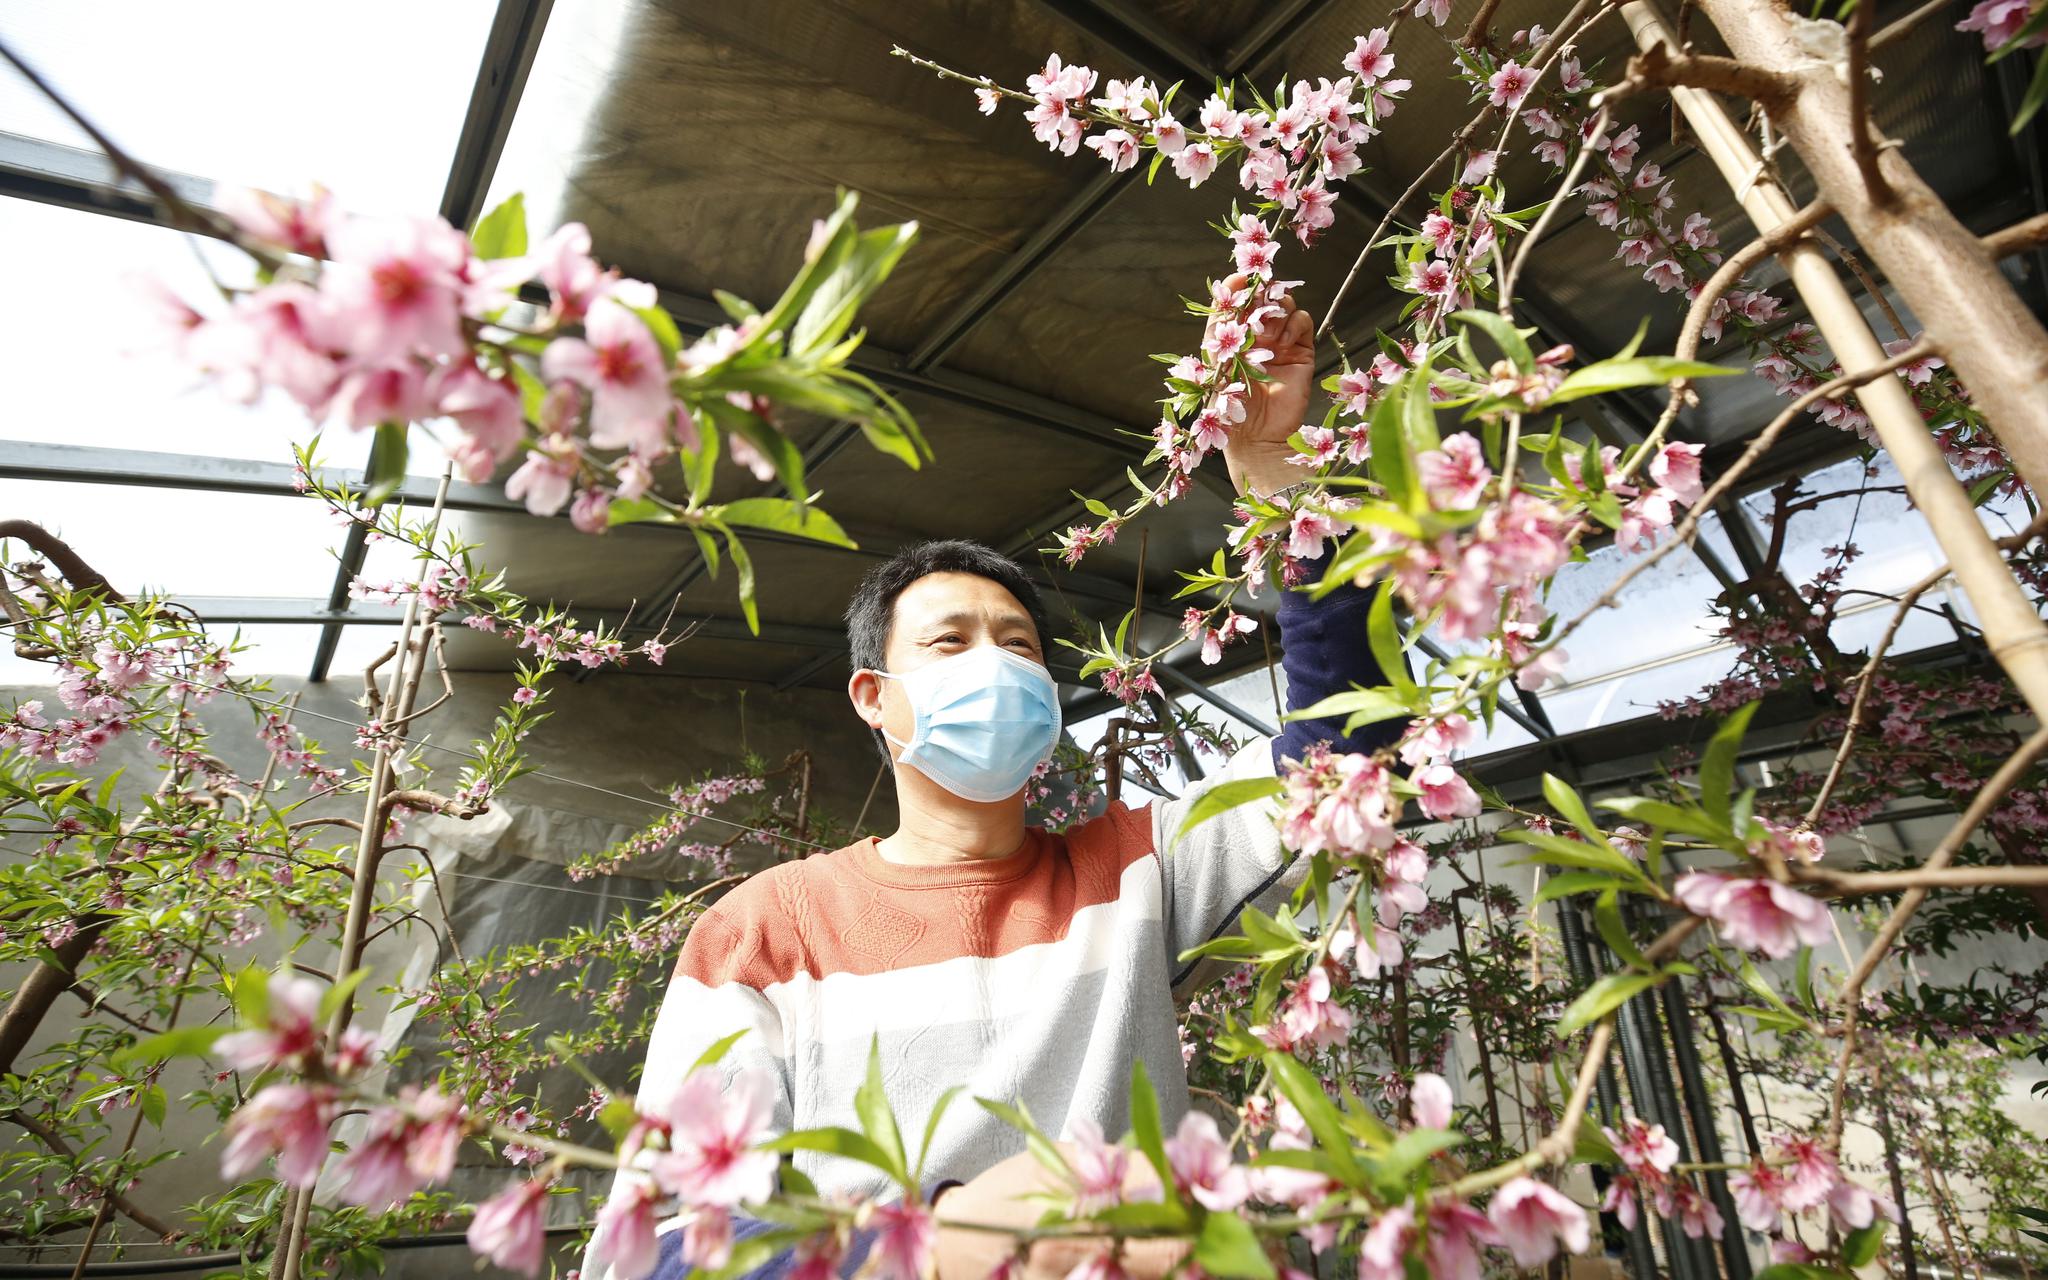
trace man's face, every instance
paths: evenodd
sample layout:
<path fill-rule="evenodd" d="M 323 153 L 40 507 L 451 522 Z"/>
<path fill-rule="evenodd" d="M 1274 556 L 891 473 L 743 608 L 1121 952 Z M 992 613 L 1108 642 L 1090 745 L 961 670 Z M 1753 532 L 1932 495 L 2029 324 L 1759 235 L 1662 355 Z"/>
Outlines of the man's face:
<path fill-rule="evenodd" d="M 1029 614 L 1011 593 L 994 581 L 974 574 L 943 572 L 917 579 L 896 598 L 892 625 L 885 650 L 886 670 L 899 675 L 977 647 L 993 647 L 1044 665 L 1042 644 Z M 905 693 L 896 681 L 884 680 L 867 671 L 855 672 L 848 687 L 850 696 L 862 720 L 900 742 L 910 740 L 915 728 L 915 717 Z M 891 742 L 892 757 L 901 749 Z"/>

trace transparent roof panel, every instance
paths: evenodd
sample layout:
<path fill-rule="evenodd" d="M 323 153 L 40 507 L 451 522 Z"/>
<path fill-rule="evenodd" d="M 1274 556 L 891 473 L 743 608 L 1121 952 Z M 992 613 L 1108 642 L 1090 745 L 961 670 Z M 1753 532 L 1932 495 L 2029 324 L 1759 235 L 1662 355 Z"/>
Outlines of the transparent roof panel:
<path fill-rule="evenodd" d="M 0 198 L 0 245 L 7 245 L 10 288 L 37 305 L 0 308 L 0 345 L 21 375 L 10 380 L 10 410 L 0 432 L 7 439 L 251 459 L 290 465 L 293 444 L 308 441 L 316 429 L 301 406 L 276 392 L 247 407 L 229 400 L 158 341 L 133 277 L 151 277 L 201 309 L 215 296 L 209 271 L 231 286 L 251 281 L 248 259 L 218 243 L 149 225 L 17 199 Z M 340 428 L 324 434 L 319 455 L 332 466 L 359 467 L 366 463 L 373 434 Z M 416 475 L 439 475 L 446 454 L 426 430 L 414 430 L 407 468 Z M 97 332 L 112 318 L 123 348 L 111 350 L 79 341 L 80 335 Z"/>
<path fill-rule="evenodd" d="M 158 589 L 192 596 L 325 598 L 332 581 L 342 534 L 321 504 L 301 497 L 192 492 L 177 489 L 0 479 L 0 506 L 14 518 L 33 520 L 63 539 L 120 591 L 131 596 Z M 10 545 L 10 557 L 21 558 L 21 544 Z"/>
<path fill-rule="evenodd" d="M 431 214 L 437 210 L 491 22 L 494 0 L 443 0 L 423 5 L 400 0 L 362 0 L 347 6 L 220 0 L 198 9 L 151 0 L 9 0 L 0 27 L 12 47 L 122 148 L 147 163 L 218 181 L 292 194 L 319 182 L 335 192 L 343 207 L 366 212 Z M 0 117 L 11 131 L 73 146 L 90 147 L 90 140 L 16 72 L 0 69 Z"/>

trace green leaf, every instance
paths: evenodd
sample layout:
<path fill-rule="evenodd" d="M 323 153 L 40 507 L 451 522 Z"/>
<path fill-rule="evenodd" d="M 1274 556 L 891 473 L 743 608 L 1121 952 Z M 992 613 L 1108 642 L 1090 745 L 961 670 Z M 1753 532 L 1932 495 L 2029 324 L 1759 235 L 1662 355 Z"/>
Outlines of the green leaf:
<path fill-rule="evenodd" d="M 921 1142 L 917 1164 L 913 1174 L 912 1182 L 922 1184 L 923 1172 L 932 1142 L 941 1119 L 952 1102 L 964 1090 L 964 1086 L 955 1085 L 945 1090 L 933 1105 Z"/>
<path fill-rule="evenodd" d="M 1567 376 L 1546 403 L 1553 405 L 1629 387 L 1662 385 L 1677 380 L 1733 375 L 1744 371 L 1700 361 L 1681 360 L 1671 357 L 1645 357 L 1611 358 L 1576 370 Z"/>
<path fill-rule="evenodd" d="M 1112 1229 L 1147 1231 L 1165 1230 L 1172 1231 L 1184 1230 L 1190 1225 L 1188 1210 L 1182 1205 L 1173 1201 L 1129 1201 L 1110 1207 L 1090 1216 L 1088 1220 Z M 1058 1216 L 1055 1210 L 1049 1217 Z"/>
<path fill-rule="evenodd" d="M 1283 718 L 1288 721 L 1318 720 L 1348 715 L 1344 728 L 1346 735 L 1362 726 L 1413 714 L 1408 705 L 1383 689 L 1356 689 L 1328 696 L 1305 708 L 1289 713 Z"/>
<path fill-rule="evenodd" d="M 1599 807 L 1615 812 L 1630 821 L 1685 834 L 1700 835 L 1714 834 L 1716 829 L 1712 820 L 1699 810 L 1679 807 L 1643 797 L 1617 797 L 1596 802 Z"/>
<path fill-rule="evenodd" d="M 738 537 L 725 530 L 727 554 L 735 567 L 738 595 L 743 614 L 752 633 L 758 636 L 760 630 L 755 590 L 755 576 L 750 557 Z"/>
<path fill-rule="evenodd" d="M 202 1055 L 210 1051 L 216 1041 L 232 1029 L 224 1026 L 195 1026 L 163 1032 L 145 1039 L 113 1055 L 111 1061 L 114 1066 L 124 1069 L 131 1065 L 150 1063 L 178 1057 Z"/>
<path fill-rule="evenodd" d="M 910 222 L 860 233 L 842 263 L 822 279 L 792 328 L 788 349 L 795 355 L 810 354 L 834 344 L 850 329 L 857 308 L 887 277 L 918 235 L 918 224 Z"/>
<path fill-rule="evenodd" d="M 318 1007 L 318 1020 L 323 1024 L 331 1020 L 342 1005 L 369 976 L 370 970 L 366 967 L 358 969 L 343 977 L 341 981 L 333 985 L 323 994 Z"/>
<path fill-rule="evenodd" d="M 1845 1266 L 1854 1269 L 1867 1265 L 1875 1259 L 1882 1246 L 1886 1224 L 1882 1217 L 1874 1219 L 1869 1225 L 1852 1232 L 1845 1238 L 1841 1247 L 1841 1258 Z"/>
<path fill-rule="evenodd" d="M 780 497 L 755 497 L 739 499 L 722 505 L 713 514 L 727 524 L 778 531 L 849 549 L 857 549 L 857 545 L 829 514 L 811 505 Z"/>
<path fill-rule="evenodd" d="M 1520 373 L 1526 374 L 1534 368 L 1535 358 L 1523 334 L 1508 320 L 1495 313 L 1472 310 L 1461 310 L 1453 314 L 1451 318 L 1477 328 L 1488 334 Z"/>
<path fill-rule="evenodd" d="M 1563 1012 L 1555 1030 L 1556 1037 L 1562 1039 L 1595 1022 L 1630 998 L 1660 981 L 1661 973 L 1632 972 L 1609 974 L 1594 983 Z"/>
<path fill-rule="evenodd" d="M 674 320 L 665 309 L 658 305 L 647 307 L 630 307 L 626 308 L 640 318 L 661 349 L 664 368 L 672 368 L 681 345 L 681 334 Z"/>
<path fill-rule="evenodd" d="M 1795 1014 L 1758 1006 L 1740 1005 L 1727 1007 L 1728 1012 L 1750 1018 L 1763 1028 L 1780 1031 L 1794 1031 L 1804 1029 L 1809 1025 L 1807 1021 Z"/>
<path fill-rule="evenodd" d="M 1736 758 L 1748 725 L 1761 702 L 1751 702 L 1730 715 L 1710 741 L 1702 757 L 1699 773 L 1702 806 L 1724 832 L 1729 829 Z"/>
<path fill-rule="evenodd" d="M 408 456 L 408 424 L 401 422 L 384 422 L 377 425 L 370 454 L 366 466 L 364 504 L 372 507 L 381 505 L 405 483 Z"/>
<path fill-rule="evenodd" d="M 1404 1133 L 1382 1152 L 1367 1158 L 1366 1166 L 1378 1190 L 1389 1200 L 1402 1199 L 1412 1174 L 1437 1153 L 1462 1144 L 1466 1140 L 1462 1134 L 1449 1130 L 1417 1128 Z"/>
<path fill-rule="evenodd" d="M 759 1149 L 778 1152 L 804 1150 L 816 1151 L 852 1159 L 879 1169 L 901 1183 L 902 1175 L 892 1162 L 889 1153 L 865 1135 L 843 1127 L 833 1127 L 794 1131 L 770 1141 L 761 1143 Z"/>
<path fill-rule="evenodd" d="M 1619 1157 L 1592 1115 L 1582 1112 L 1573 1157 L 1574 1161 L 1610 1165 L 1619 1163 Z"/>
<path fill-rule="evenodd" d="M 1557 874 L 1546 878 L 1534 898 L 1534 905 L 1577 894 L 1622 888 L 1624 884 L 1610 875 L 1594 871 L 1570 871 Z"/>
<path fill-rule="evenodd" d="M 1138 1147 L 1155 1169 L 1167 1198 L 1177 1201 L 1178 1197 L 1171 1169 L 1164 1150 L 1157 1096 L 1142 1059 L 1134 1059 L 1130 1089 L 1130 1112 L 1133 1137 Z"/>
<path fill-rule="evenodd" d="M 1414 464 L 1402 425 L 1402 400 L 1411 385 L 1410 378 L 1403 378 L 1387 390 L 1375 406 L 1369 424 L 1370 455 L 1369 464 L 1373 479 L 1380 484 L 1388 500 L 1401 509 L 1418 513 L 1427 507 L 1427 495 L 1421 495 L 1415 477 Z"/>
<path fill-rule="evenodd" d="M 1399 696 L 1413 700 L 1417 687 L 1408 673 L 1405 654 L 1393 616 L 1394 590 L 1392 581 L 1382 582 L 1369 608 L 1367 622 L 1367 640 L 1376 662 Z"/>
<path fill-rule="evenodd" d="M 1601 846 L 1607 846 L 1606 836 L 1592 820 L 1581 797 L 1568 783 L 1547 772 L 1542 776 L 1542 787 L 1546 800 L 1554 810 L 1573 824 L 1588 841 Z"/>
<path fill-rule="evenodd" d="M 1018 1130 L 1024 1135 L 1027 1148 L 1045 1168 L 1069 1180 L 1073 1178 L 1072 1169 L 1057 1146 L 1045 1136 L 1022 1104 L 1013 1105 L 978 1096 L 975 1101 L 984 1109 Z"/>
<path fill-rule="evenodd" d="M 1417 452 L 1437 449 L 1441 443 L 1435 425 L 1435 408 L 1430 394 L 1432 352 L 1425 348 L 1421 361 L 1409 377 L 1410 389 L 1403 401 L 1403 433 Z"/>
<path fill-rule="evenodd" d="M 1226 811 L 1280 794 L 1284 791 L 1284 784 L 1278 778 L 1247 778 L 1223 781 L 1202 791 L 1190 805 L 1174 837 L 1177 842 L 1202 823 Z"/>
<path fill-rule="evenodd" d="M 632 1100 L 614 1096 L 607 1101 L 600 1110 L 598 1116 L 600 1123 L 615 1142 L 622 1142 L 639 1119 L 637 1109 Z"/>
<path fill-rule="evenodd" d="M 155 1128 L 162 1128 L 167 1114 L 167 1093 L 161 1086 L 152 1084 L 140 1088 L 138 1101 L 144 1119 Z"/>
<path fill-rule="evenodd" d="M 808 495 L 807 478 L 801 452 L 790 439 L 759 416 L 726 401 L 721 397 L 713 397 L 702 405 L 719 428 L 745 440 L 773 465 L 778 479 L 788 495 Z M 700 499 L 710 490 L 709 465 L 707 464 L 701 493 L 693 484 L 693 495 Z"/>
<path fill-rule="evenodd" d="M 1596 928 L 1613 953 L 1634 970 L 1649 970 L 1651 965 L 1631 938 L 1619 910 L 1617 890 L 1609 889 L 1600 895 L 1595 904 L 1594 917 Z"/>
<path fill-rule="evenodd" d="M 742 1029 L 717 1041 L 705 1049 L 691 1066 L 690 1071 L 692 1073 L 699 1069 L 717 1064 L 723 1059 L 734 1044 L 746 1034 L 746 1030 Z"/>
<path fill-rule="evenodd" d="M 1500 838 L 1506 841 L 1530 845 L 1536 850 L 1525 862 L 1567 866 L 1604 872 L 1631 881 L 1642 882 L 1641 868 L 1611 847 L 1596 846 L 1558 836 L 1521 829 L 1500 832 Z"/>
<path fill-rule="evenodd" d="M 477 256 L 482 259 L 493 260 L 519 257 L 528 251 L 528 232 L 523 193 L 515 192 L 481 218 L 471 233 L 471 242 Z"/>
<path fill-rule="evenodd" d="M 907 1162 L 900 1133 L 884 1091 L 878 1033 L 872 1037 L 865 1081 L 855 1094 L 855 1109 L 866 1135 L 893 1160 L 891 1167 L 901 1182 L 908 1182 Z"/>
<path fill-rule="evenodd" d="M 1362 1175 L 1347 1137 L 1342 1115 L 1326 1095 L 1320 1082 L 1306 1067 L 1290 1054 L 1275 1050 L 1263 1054 L 1263 1059 L 1276 1085 L 1302 1116 L 1324 1153 L 1334 1161 L 1341 1181 L 1356 1186 Z"/>
<path fill-rule="evenodd" d="M 1193 1248 L 1194 1259 L 1203 1270 L 1213 1276 L 1243 1280 L 1272 1280 L 1275 1272 L 1254 1231 L 1244 1220 L 1231 1213 L 1212 1212 L 1207 1214 Z"/>

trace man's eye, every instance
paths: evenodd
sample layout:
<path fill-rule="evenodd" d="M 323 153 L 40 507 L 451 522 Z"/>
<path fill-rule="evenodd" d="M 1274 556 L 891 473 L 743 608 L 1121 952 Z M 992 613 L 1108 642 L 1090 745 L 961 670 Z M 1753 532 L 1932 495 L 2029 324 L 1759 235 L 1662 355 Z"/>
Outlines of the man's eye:
<path fill-rule="evenodd" d="M 1021 638 L 1015 638 L 1005 643 L 1018 647 L 1027 651 L 1031 651 L 1035 649 L 1035 645 L 1031 641 Z"/>

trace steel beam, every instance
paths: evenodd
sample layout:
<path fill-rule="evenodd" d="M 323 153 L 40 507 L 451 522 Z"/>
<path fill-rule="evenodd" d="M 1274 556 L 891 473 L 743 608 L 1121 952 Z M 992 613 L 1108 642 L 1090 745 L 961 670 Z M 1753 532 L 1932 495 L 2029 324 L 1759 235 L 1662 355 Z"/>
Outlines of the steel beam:
<path fill-rule="evenodd" d="M 441 216 L 459 229 L 469 230 L 480 213 L 542 36 L 553 0 L 499 0 L 439 205 Z M 352 524 L 342 550 L 330 594 L 331 607 L 345 612 L 349 603 L 348 588 L 361 571 L 368 551 L 367 537 L 361 524 Z M 323 629 L 307 679 L 315 684 L 325 680 L 340 634 L 341 623 L 330 623 Z"/>

